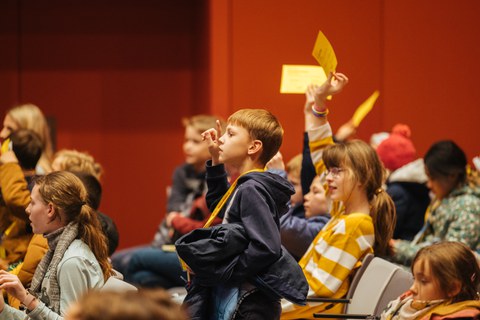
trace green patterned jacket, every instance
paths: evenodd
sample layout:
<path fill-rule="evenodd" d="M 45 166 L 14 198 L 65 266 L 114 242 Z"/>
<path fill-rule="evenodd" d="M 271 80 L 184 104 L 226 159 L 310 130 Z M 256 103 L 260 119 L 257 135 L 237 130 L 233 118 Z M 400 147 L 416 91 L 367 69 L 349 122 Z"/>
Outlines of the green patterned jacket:
<path fill-rule="evenodd" d="M 413 241 L 397 240 L 395 243 L 393 261 L 409 266 L 418 250 L 423 247 L 439 241 L 457 241 L 462 242 L 469 246 L 472 250 L 480 249 L 480 188 L 472 188 L 465 185 L 455 189 L 436 206 L 428 216 L 425 224 Z"/>

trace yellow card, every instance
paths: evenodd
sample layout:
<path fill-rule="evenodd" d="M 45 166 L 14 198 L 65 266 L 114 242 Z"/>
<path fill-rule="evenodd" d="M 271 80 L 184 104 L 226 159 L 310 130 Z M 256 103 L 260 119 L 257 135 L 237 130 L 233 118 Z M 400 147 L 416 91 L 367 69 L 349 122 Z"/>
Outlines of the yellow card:
<path fill-rule="evenodd" d="M 2 142 L 1 147 L 1 152 L 2 154 L 10 150 L 12 150 L 12 143 L 10 139 L 11 138 L 7 138 Z"/>
<path fill-rule="evenodd" d="M 282 65 L 282 75 L 281 80 L 280 93 L 287 94 L 303 94 L 306 92 L 307 86 L 311 84 L 315 84 L 320 85 L 324 83 L 327 79 L 322 67 L 318 66 L 302 65 Z"/>
<path fill-rule="evenodd" d="M 372 109 L 375 103 L 379 96 L 379 92 L 377 89 L 373 94 L 362 103 L 356 110 L 352 118 L 353 126 L 358 127 L 361 122 L 365 117 Z"/>
<path fill-rule="evenodd" d="M 331 72 L 335 72 L 337 65 L 337 59 L 333 48 L 328 40 L 323 33 L 319 31 L 314 47 L 312 54 L 315 59 L 316 59 L 320 66 L 322 66 L 327 76 Z"/>

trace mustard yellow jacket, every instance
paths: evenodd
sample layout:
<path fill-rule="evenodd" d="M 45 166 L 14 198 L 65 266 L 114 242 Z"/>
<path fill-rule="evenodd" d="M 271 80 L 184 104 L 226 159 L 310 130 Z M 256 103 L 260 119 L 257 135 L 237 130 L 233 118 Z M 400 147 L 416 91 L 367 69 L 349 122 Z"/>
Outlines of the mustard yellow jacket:
<path fill-rule="evenodd" d="M 0 244 L 0 258 L 4 267 L 10 264 L 20 261 L 24 258 L 29 243 L 32 236 L 32 231 L 27 229 L 29 223 L 28 217 L 25 211 L 30 201 L 30 192 L 25 177 L 21 168 L 18 164 L 13 163 L 0 164 L 0 233 L 2 236 Z"/>

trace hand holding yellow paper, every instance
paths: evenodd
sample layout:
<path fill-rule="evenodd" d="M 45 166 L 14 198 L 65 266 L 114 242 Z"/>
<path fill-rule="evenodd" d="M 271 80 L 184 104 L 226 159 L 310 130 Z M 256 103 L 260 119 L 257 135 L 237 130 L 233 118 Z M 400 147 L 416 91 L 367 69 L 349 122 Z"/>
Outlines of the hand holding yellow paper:
<path fill-rule="evenodd" d="M 337 59 L 334 51 L 332 46 L 324 34 L 319 30 L 312 54 L 315 59 L 316 59 L 320 66 L 322 66 L 327 76 L 331 72 L 335 72 L 337 65 Z"/>
<path fill-rule="evenodd" d="M 326 77 L 322 67 L 318 66 L 300 65 L 282 65 L 282 75 L 281 82 L 280 93 L 287 94 L 303 94 L 306 92 L 307 86 L 311 84 L 315 84 L 320 85 L 326 81 Z"/>
<path fill-rule="evenodd" d="M 355 127 L 358 127 L 361 122 L 365 117 L 372 109 L 374 105 L 380 94 L 378 90 L 376 90 L 373 94 L 362 103 L 356 110 L 352 118 L 352 121 Z"/>

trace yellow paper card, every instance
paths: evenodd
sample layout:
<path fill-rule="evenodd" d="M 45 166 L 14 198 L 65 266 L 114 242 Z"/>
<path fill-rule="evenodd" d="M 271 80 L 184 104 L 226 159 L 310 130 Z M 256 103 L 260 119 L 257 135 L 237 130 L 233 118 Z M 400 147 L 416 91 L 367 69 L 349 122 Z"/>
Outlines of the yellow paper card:
<path fill-rule="evenodd" d="M 375 103 L 379 96 L 379 92 L 377 89 L 373 94 L 362 103 L 356 110 L 352 118 L 353 126 L 358 127 L 359 125 L 365 117 L 372 109 Z"/>
<path fill-rule="evenodd" d="M 320 66 L 322 66 L 327 76 L 330 72 L 335 72 L 337 65 L 337 59 L 333 48 L 328 40 L 324 34 L 319 30 L 312 54 L 315 59 L 316 59 Z"/>
<path fill-rule="evenodd" d="M 282 65 L 282 75 L 281 80 L 280 93 L 287 94 L 304 94 L 306 91 L 308 85 L 313 84 L 322 85 L 326 80 L 326 76 L 324 72 L 322 67 L 318 66 L 302 65 Z"/>
<path fill-rule="evenodd" d="M 1 152 L 2 154 L 10 150 L 12 150 L 12 143 L 10 139 L 11 138 L 7 138 L 2 142 L 1 147 Z"/>

